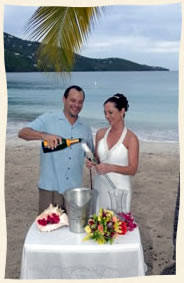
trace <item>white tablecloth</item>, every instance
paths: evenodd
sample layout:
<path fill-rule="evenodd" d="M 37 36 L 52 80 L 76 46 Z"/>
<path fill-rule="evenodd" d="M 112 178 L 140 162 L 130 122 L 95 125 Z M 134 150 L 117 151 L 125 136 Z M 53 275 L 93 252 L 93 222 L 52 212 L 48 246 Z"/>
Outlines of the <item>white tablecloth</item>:
<path fill-rule="evenodd" d="M 27 233 L 27 234 L 23 248 L 21 270 L 21 279 L 87 279 L 110 278 L 118 278 L 136 276 L 144 276 L 144 260 L 140 236 L 138 227 L 133 232 L 129 232 L 125 235 L 117 237 L 115 241 L 112 245 L 108 244 L 103 245 L 99 245 L 92 240 L 83 242 L 82 240 L 86 234 L 84 233 L 78 234 L 70 232 L 68 227 L 63 227 L 57 230 L 50 232 L 39 232 L 34 222 Z"/>

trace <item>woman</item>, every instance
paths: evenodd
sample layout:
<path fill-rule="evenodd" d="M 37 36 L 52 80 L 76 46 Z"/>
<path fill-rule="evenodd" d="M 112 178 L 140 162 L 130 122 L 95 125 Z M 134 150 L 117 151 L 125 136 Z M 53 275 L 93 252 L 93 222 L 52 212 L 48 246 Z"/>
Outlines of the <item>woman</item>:
<path fill-rule="evenodd" d="M 104 109 L 105 117 L 109 123 L 110 127 L 101 129 L 97 132 L 96 137 L 95 155 L 98 163 L 95 167 L 97 173 L 94 179 L 94 184 L 93 184 L 95 200 L 95 210 L 98 214 L 99 208 L 106 208 L 113 209 L 117 212 L 130 212 L 131 198 L 131 182 L 130 177 L 136 174 L 138 168 L 139 150 L 139 144 L 138 139 L 133 132 L 126 128 L 124 120 L 125 118 L 125 113 L 128 109 L 129 106 L 127 98 L 122 94 L 117 94 L 104 101 Z M 88 169 L 95 165 L 91 162 L 87 162 Z"/>

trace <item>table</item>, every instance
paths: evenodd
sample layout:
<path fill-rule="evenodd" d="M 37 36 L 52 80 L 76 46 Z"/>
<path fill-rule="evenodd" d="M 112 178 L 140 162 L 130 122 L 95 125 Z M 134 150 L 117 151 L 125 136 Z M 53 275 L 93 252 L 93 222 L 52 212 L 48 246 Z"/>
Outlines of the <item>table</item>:
<path fill-rule="evenodd" d="M 82 241 L 82 240 L 86 234 L 84 233 L 79 234 L 70 232 L 69 227 L 63 227 L 57 230 L 50 232 L 40 232 L 37 228 L 34 221 L 28 232 L 23 247 L 21 269 L 21 279 L 83 279 L 118 278 L 137 276 L 145 276 L 144 265 L 144 259 L 139 231 L 138 227 L 125 235 L 117 237 L 114 243 L 112 244 L 99 245 L 93 241 Z"/>

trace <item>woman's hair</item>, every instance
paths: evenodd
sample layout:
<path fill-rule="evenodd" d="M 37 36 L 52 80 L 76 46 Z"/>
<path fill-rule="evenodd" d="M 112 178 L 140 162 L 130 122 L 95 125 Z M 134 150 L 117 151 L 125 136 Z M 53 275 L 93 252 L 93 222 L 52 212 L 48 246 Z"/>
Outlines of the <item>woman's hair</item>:
<path fill-rule="evenodd" d="M 127 98 L 122 94 L 116 93 L 118 94 L 116 94 L 113 96 L 107 99 L 104 103 L 104 105 L 109 102 L 110 102 L 114 103 L 115 107 L 120 111 L 123 109 L 121 108 L 124 108 L 126 112 L 128 110 L 129 106 Z"/>

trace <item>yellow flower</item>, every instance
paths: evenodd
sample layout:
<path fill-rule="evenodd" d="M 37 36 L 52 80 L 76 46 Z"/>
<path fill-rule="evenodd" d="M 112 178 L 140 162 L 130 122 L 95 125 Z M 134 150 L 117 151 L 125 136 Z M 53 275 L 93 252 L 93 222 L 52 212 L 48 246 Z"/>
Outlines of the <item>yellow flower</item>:
<path fill-rule="evenodd" d="M 84 229 L 86 233 L 91 233 L 91 229 L 88 224 L 87 227 L 86 225 Z"/>
<path fill-rule="evenodd" d="M 102 216 L 103 210 L 101 207 L 99 210 L 99 212 L 98 216 Z"/>
<path fill-rule="evenodd" d="M 90 235 L 86 235 L 83 239 L 83 241 L 91 240 L 90 239 Z"/>
<path fill-rule="evenodd" d="M 105 242 L 106 241 L 102 238 L 101 238 L 97 240 L 97 243 L 100 244 L 104 244 Z"/>
<path fill-rule="evenodd" d="M 100 222 L 102 218 L 99 214 L 98 219 L 99 223 Z"/>
<path fill-rule="evenodd" d="M 120 227 L 119 222 L 115 222 L 114 224 L 114 228 L 115 232 L 120 233 L 121 231 Z"/>
<path fill-rule="evenodd" d="M 105 212 L 111 216 L 115 215 L 114 214 L 114 212 L 110 210 L 105 210 L 107 211 Z"/>

